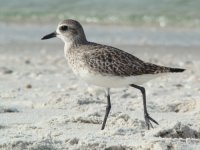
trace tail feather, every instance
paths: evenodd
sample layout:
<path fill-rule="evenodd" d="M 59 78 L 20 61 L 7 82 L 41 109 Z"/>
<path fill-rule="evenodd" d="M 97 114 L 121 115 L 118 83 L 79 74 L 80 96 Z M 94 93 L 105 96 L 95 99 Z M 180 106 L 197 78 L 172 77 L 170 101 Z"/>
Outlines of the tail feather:
<path fill-rule="evenodd" d="M 162 66 L 157 65 L 149 63 L 144 64 L 146 65 L 145 72 L 147 74 L 151 74 L 164 73 L 173 72 L 171 73 L 176 73 L 185 71 L 185 69 L 179 68 L 173 68 Z"/>
<path fill-rule="evenodd" d="M 185 69 L 177 68 L 169 68 L 169 71 L 172 72 L 176 73 L 177 72 L 181 72 L 185 71 Z"/>

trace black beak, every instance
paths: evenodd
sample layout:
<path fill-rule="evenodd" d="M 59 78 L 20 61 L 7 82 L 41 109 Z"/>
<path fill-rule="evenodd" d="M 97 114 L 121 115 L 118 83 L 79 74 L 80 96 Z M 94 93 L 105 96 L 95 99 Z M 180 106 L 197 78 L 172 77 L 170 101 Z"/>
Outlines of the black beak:
<path fill-rule="evenodd" d="M 47 35 L 40 39 L 43 40 L 44 40 L 56 37 L 57 33 L 56 32 L 52 32 L 54 33 L 51 33 Z"/>

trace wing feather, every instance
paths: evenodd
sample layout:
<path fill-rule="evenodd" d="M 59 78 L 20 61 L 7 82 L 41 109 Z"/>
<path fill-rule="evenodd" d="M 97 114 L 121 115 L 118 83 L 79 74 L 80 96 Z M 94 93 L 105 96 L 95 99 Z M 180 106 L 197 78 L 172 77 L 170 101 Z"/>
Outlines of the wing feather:
<path fill-rule="evenodd" d="M 145 66 L 146 68 L 145 62 L 130 54 L 119 49 L 112 47 L 103 45 L 93 44 L 93 46 L 89 48 L 92 50 L 88 50 L 87 48 L 87 52 L 84 53 L 84 55 L 87 65 L 90 69 L 94 71 L 102 74 L 106 74 L 118 76 L 125 76 L 140 75 L 145 73 Z"/>

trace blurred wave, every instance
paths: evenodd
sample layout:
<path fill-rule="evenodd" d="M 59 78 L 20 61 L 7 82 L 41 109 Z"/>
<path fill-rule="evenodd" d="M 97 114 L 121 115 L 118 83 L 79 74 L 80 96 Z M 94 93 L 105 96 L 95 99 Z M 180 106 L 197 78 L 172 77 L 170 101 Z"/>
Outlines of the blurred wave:
<path fill-rule="evenodd" d="M 163 27 L 167 26 L 190 27 L 200 27 L 200 0 L 108 0 L 58 0 L 54 1 L 46 0 L 14 0 L 10 1 L 0 0 L 0 18 L 1 22 L 9 21 L 18 22 L 49 22 L 53 20 L 57 21 L 69 18 L 77 19 L 83 22 L 89 23 L 104 24 L 124 24 L 128 25 L 130 24 L 148 26 L 159 26 Z"/>
<path fill-rule="evenodd" d="M 119 26 L 109 26 L 87 25 L 83 25 L 86 35 L 88 40 L 99 43 L 111 45 L 137 45 L 144 46 L 142 45 L 163 46 L 175 46 L 188 47 L 188 51 L 193 47 L 200 47 L 200 41 L 199 43 L 200 35 L 200 30 L 188 30 L 184 29 L 180 30 L 175 29 L 155 28 L 143 28 Z M 8 45 L 12 46 L 13 45 L 17 44 L 17 47 L 28 44 L 29 45 L 34 43 L 37 45 L 46 43 L 55 45 L 62 42 L 56 38 L 52 40 L 43 41 L 39 40 L 45 35 L 55 30 L 56 26 L 51 24 L 46 25 L 30 24 L 23 25 L 19 24 L 4 24 L 0 23 L 0 47 Z"/>

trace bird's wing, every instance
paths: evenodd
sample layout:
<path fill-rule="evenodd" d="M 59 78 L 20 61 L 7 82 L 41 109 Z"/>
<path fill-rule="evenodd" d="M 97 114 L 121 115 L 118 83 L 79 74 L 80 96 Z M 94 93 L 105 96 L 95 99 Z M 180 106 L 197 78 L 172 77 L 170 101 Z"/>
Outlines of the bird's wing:
<path fill-rule="evenodd" d="M 86 61 L 85 62 L 90 69 L 96 72 L 103 74 L 107 74 L 117 76 L 124 76 L 122 77 L 129 76 L 137 75 L 158 73 L 160 72 L 155 72 L 163 67 L 155 65 L 147 63 L 146 63 L 134 56 L 128 53 L 116 48 L 108 46 L 95 44 L 87 48 L 87 50 L 84 55 Z"/>

